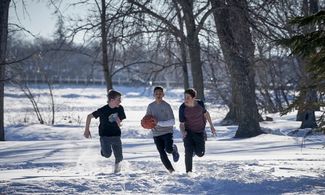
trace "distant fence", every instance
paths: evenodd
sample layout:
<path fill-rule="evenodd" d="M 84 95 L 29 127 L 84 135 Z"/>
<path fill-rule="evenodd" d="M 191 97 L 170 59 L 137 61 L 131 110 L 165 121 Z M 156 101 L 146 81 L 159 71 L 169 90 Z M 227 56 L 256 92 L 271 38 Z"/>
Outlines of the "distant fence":
<path fill-rule="evenodd" d="M 169 87 L 169 86 L 173 87 L 178 86 L 183 86 L 183 83 L 178 81 L 165 80 L 157 81 L 149 81 L 137 80 L 131 79 L 133 80 L 127 79 L 117 79 L 113 80 L 114 85 L 115 84 L 122 85 L 160 85 Z M 50 81 L 53 84 L 83 84 L 87 85 L 92 84 L 101 85 L 105 85 L 105 80 L 103 79 L 87 79 L 75 77 L 75 78 L 68 77 L 66 78 L 51 78 Z M 37 84 L 47 83 L 47 80 L 44 78 L 37 77 L 33 78 L 27 78 L 21 79 L 24 81 L 28 83 L 32 83 Z"/>

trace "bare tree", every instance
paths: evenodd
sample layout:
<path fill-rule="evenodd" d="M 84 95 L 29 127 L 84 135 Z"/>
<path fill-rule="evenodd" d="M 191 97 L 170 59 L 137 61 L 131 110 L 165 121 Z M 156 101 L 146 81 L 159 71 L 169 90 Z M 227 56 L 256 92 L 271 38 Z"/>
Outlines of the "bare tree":
<path fill-rule="evenodd" d="M 204 25 L 203 24 L 197 25 L 195 21 L 194 6 L 194 1 L 184 0 L 177 0 L 181 7 L 183 12 L 185 23 L 186 28 L 187 32 L 186 41 L 188 47 L 190 60 L 191 64 L 191 69 L 193 81 L 193 87 L 197 90 L 198 94 L 198 98 L 204 99 L 204 93 L 203 74 L 202 70 L 201 51 L 200 43 L 198 34 L 202 27 L 199 25 Z M 204 22 L 207 16 L 206 14 L 204 20 L 201 20 L 201 22 Z"/>
<path fill-rule="evenodd" d="M 2 0 L 0 3 L 0 141 L 4 141 L 5 139 L 4 126 L 4 93 L 5 73 L 6 53 L 7 46 L 8 26 L 8 17 L 10 0 Z"/>
<path fill-rule="evenodd" d="M 178 9 L 181 8 L 182 14 L 184 18 L 186 29 L 186 35 L 181 31 L 177 25 L 175 25 L 173 19 L 175 18 L 173 14 L 171 17 L 168 13 L 167 15 L 167 19 L 165 15 L 156 12 L 148 8 L 149 5 L 151 1 L 148 1 L 144 3 L 139 3 L 138 1 L 130 0 L 128 1 L 135 5 L 149 15 L 157 19 L 168 28 L 171 33 L 178 37 L 182 37 L 180 41 L 185 41 L 188 48 L 191 65 L 191 69 L 193 82 L 193 86 L 198 92 L 198 98 L 204 99 L 204 94 L 203 75 L 202 70 L 201 51 L 199 39 L 199 33 L 202 28 L 204 23 L 208 17 L 212 13 L 212 9 L 208 9 L 210 4 L 208 2 L 204 2 L 202 7 L 195 13 L 194 1 L 174 0 L 174 4 L 170 7 L 174 6 Z M 177 4 L 180 6 L 175 6 Z M 178 12 L 179 15 L 179 9 Z M 177 12 L 176 15 L 177 18 Z"/>
<path fill-rule="evenodd" d="M 259 116 L 256 103 L 255 85 L 254 76 L 254 45 L 252 41 L 251 33 L 249 28 L 250 26 L 248 20 L 248 5 L 246 1 L 230 0 L 232 1 L 217 0 L 213 0 L 211 5 L 214 9 L 214 18 L 221 47 L 227 65 L 228 65 L 231 77 L 232 100 L 234 111 L 238 117 L 239 126 L 237 131 L 235 137 L 252 137 L 261 134 L 262 132 L 259 125 Z"/>
<path fill-rule="evenodd" d="M 106 12 L 108 4 L 107 4 L 105 0 L 101 0 L 100 6 L 97 0 L 96 0 L 95 1 L 97 5 L 98 9 L 98 10 L 100 13 L 100 18 L 101 38 L 101 43 L 102 51 L 101 49 L 102 55 L 102 64 L 104 72 L 104 77 L 106 81 L 107 89 L 107 90 L 112 89 L 113 85 L 109 67 L 108 62 L 108 48 L 107 44 L 108 27 L 106 24 L 107 12 Z"/>
<path fill-rule="evenodd" d="M 187 60 L 187 56 L 186 41 L 184 36 L 178 36 L 174 34 L 173 34 L 175 37 L 177 41 L 179 47 L 181 58 L 182 67 L 183 73 L 184 82 L 183 80 L 184 91 L 190 87 L 188 73 Z M 177 2 L 173 1 L 176 11 L 177 15 L 177 19 L 180 32 L 182 32 L 183 35 L 184 33 L 184 20 L 182 16 L 181 10 Z"/>
<path fill-rule="evenodd" d="M 11 79 L 11 83 L 19 87 L 20 89 L 25 95 L 31 103 L 33 107 L 34 112 L 40 124 L 44 124 L 43 116 L 42 115 L 37 102 L 27 83 L 23 81 L 17 79 L 13 79 L 12 81 Z"/>
<path fill-rule="evenodd" d="M 116 66 L 114 58 L 116 53 L 115 46 L 116 37 L 110 37 L 113 36 L 117 36 L 113 32 L 117 25 L 124 26 L 121 21 L 125 15 L 124 11 L 125 5 L 124 7 L 125 1 L 101 0 L 95 0 L 94 2 L 88 1 L 82 1 L 74 3 L 68 4 L 72 7 L 84 6 L 89 7 L 87 17 L 82 20 L 79 18 L 71 18 L 70 19 L 68 15 L 64 20 L 69 20 L 74 24 L 67 29 L 68 38 L 74 39 L 77 34 L 84 33 L 84 41 L 90 43 L 94 44 L 96 43 L 100 45 L 101 61 L 100 59 L 103 70 L 104 76 L 106 83 L 107 90 L 112 89 L 113 85 L 112 78 L 115 66 Z M 53 1 L 52 4 L 58 11 L 56 12 L 60 13 L 60 2 Z"/>

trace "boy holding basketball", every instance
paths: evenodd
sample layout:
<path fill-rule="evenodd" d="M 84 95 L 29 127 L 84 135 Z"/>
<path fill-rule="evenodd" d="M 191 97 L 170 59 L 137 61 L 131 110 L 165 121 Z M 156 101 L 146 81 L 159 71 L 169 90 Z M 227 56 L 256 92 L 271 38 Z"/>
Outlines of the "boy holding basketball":
<path fill-rule="evenodd" d="M 146 115 L 153 115 L 158 121 L 155 127 L 150 130 L 152 130 L 154 142 L 160 155 L 161 160 L 167 170 L 171 173 L 175 171 L 169 159 L 168 158 L 167 153 L 172 154 L 174 163 L 179 160 L 179 154 L 176 146 L 173 142 L 173 128 L 175 121 L 174 115 L 170 105 L 165 101 L 163 99 L 164 95 L 164 91 L 162 87 L 158 86 L 154 88 L 154 93 L 155 101 L 149 104 L 147 108 Z"/>
<path fill-rule="evenodd" d="M 121 128 L 120 130 L 121 121 L 126 118 L 123 107 L 120 105 L 121 101 L 121 93 L 111 89 L 108 93 L 108 104 L 91 113 L 87 117 L 84 135 L 87 138 L 91 138 L 91 134 L 89 129 L 90 123 L 92 118 L 100 118 L 99 130 L 101 149 L 101 155 L 106 158 L 110 157 L 113 151 L 115 157 L 115 161 L 114 172 L 116 173 L 120 171 L 120 163 L 123 159 L 122 151 L 121 134 Z"/>

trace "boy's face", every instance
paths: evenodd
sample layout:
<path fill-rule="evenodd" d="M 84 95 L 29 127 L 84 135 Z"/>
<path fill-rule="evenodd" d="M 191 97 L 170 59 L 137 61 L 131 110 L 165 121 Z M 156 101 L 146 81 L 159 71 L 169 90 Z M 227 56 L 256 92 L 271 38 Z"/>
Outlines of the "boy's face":
<path fill-rule="evenodd" d="M 161 101 L 162 100 L 164 96 L 164 92 L 161 90 L 155 90 L 154 95 L 156 101 Z"/>
<path fill-rule="evenodd" d="M 121 102 L 121 96 L 119 96 L 115 98 L 110 100 L 110 101 L 107 102 L 110 103 L 112 107 L 119 107 L 119 106 Z"/>
<path fill-rule="evenodd" d="M 190 95 L 186 93 L 185 92 L 184 99 L 185 104 L 192 104 L 194 102 L 194 98 Z"/>

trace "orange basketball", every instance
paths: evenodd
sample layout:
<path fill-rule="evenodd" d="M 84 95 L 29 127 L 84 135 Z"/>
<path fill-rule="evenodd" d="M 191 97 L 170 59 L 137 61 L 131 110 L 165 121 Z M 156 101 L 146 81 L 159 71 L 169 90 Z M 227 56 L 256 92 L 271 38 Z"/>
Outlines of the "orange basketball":
<path fill-rule="evenodd" d="M 150 129 L 154 128 L 157 124 L 157 119 L 152 115 L 147 115 L 143 117 L 141 121 L 141 126 L 146 129 Z"/>

